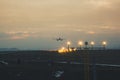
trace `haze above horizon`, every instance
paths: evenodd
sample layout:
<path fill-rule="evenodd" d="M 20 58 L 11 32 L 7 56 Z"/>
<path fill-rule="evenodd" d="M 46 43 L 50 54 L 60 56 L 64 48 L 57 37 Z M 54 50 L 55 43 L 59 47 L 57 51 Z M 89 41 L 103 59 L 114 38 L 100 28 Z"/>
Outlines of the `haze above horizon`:
<path fill-rule="evenodd" d="M 108 43 L 108 47 L 117 49 L 120 48 L 120 36 L 119 38 L 120 32 L 120 4 L 120 0 L 0 0 L 0 48 L 9 48 L 30 49 L 49 49 L 49 50 L 53 49 L 57 49 L 61 47 L 61 46 L 65 46 L 66 41 L 70 41 L 72 42 L 71 46 L 77 46 L 77 43 L 79 40 L 91 42 L 89 41 L 95 41 L 97 47 L 98 46 L 100 45 L 101 41 L 107 41 Z M 65 38 L 65 40 L 58 42 L 53 39 L 60 37 Z"/>

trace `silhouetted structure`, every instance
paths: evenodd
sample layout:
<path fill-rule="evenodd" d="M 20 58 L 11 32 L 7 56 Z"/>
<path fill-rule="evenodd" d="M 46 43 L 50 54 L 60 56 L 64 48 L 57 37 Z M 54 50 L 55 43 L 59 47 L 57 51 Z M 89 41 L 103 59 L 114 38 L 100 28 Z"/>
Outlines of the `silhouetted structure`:
<path fill-rule="evenodd" d="M 88 47 L 88 42 L 86 40 L 85 45 L 85 49 L 89 49 L 88 48 L 87 45 Z"/>

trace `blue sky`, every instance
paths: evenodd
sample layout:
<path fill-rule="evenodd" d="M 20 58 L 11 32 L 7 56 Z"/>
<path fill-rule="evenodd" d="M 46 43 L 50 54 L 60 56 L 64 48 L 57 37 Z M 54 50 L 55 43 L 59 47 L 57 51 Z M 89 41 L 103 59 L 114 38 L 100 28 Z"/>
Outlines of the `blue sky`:
<path fill-rule="evenodd" d="M 108 43 L 108 47 L 111 48 L 120 48 L 120 36 L 119 38 L 120 32 L 120 1 L 118 0 L 0 0 L 0 48 L 4 47 L 9 48 L 13 47 L 23 49 L 45 49 L 50 50 L 57 49 L 62 46 L 66 46 L 66 43 L 68 40 L 72 42 L 72 46 L 78 46 L 77 44 L 79 40 L 86 41 L 95 41 L 96 45 L 96 46 L 100 46 L 102 41 L 107 41 Z M 63 37 L 65 40 L 62 42 L 56 42 L 54 39 L 58 37 Z"/>

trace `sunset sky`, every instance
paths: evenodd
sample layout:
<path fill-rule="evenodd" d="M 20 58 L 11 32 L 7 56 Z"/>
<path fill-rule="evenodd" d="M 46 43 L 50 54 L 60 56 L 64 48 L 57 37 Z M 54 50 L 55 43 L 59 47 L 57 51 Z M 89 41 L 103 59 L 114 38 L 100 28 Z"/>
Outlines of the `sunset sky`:
<path fill-rule="evenodd" d="M 66 46 L 66 41 L 69 41 L 68 40 L 72 42 L 71 46 L 77 46 L 77 44 L 79 40 L 91 42 L 89 41 L 95 41 L 95 46 L 100 46 L 102 41 L 107 41 L 108 43 L 107 47 L 110 48 L 120 48 L 120 0 L 0 0 L 0 48 L 9 48 L 30 49 L 43 49 L 48 50 L 57 49 L 62 46 Z M 65 39 L 65 40 L 61 42 L 57 42 L 54 38 L 61 37 Z"/>

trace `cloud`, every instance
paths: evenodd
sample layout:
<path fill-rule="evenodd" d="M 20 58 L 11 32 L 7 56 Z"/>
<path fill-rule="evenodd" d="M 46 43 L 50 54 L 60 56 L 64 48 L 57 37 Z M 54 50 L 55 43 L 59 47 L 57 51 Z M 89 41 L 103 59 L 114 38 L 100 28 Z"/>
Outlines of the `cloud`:
<path fill-rule="evenodd" d="M 95 8 L 103 7 L 108 8 L 112 7 L 111 6 L 111 2 L 107 0 L 89 0 L 89 2 L 88 3 Z"/>
<path fill-rule="evenodd" d="M 82 29 L 73 29 L 73 31 L 81 32 L 85 31 Z"/>
<path fill-rule="evenodd" d="M 88 31 L 87 34 L 94 35 L 92 34 L 96 34 L 96 32 L 92 31 Z"/>
<path fill-rule="evenodd" d="M 26 32 L 28 31 L 24 32 L 20 31 L 19 32 L 13 31 L 11 32 L 1 32 L 0 35 L 0 39 L 5 40 L 3 39 L 7 40 L 11 40 L 9 39 L 13 40 L 26 39 L 30 37 L 36 37 L 37 36 L 36 33 L 32 32 Z"/>
<path fill-rule="evenodd" d="M 99 28 L 107 30 L 116 30 L 117 28 L 116 27 L 108 26 L 102 26 Z"/>

